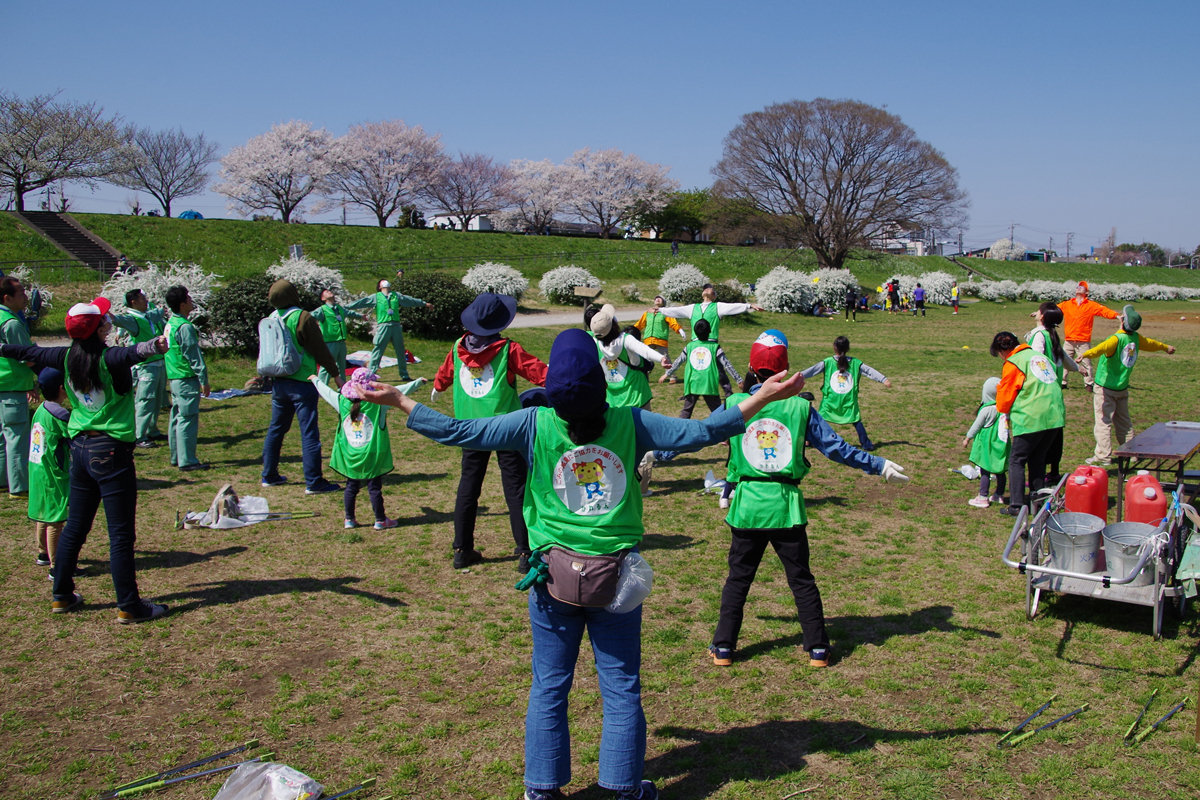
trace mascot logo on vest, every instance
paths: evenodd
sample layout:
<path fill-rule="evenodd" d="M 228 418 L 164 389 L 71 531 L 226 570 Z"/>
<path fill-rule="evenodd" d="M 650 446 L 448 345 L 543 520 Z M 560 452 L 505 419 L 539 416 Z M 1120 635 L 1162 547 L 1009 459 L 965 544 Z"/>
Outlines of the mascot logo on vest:
<path fill-rule="evenodd" d="M 41 464 L 45 452 L 46 434 L 45 429 L 40 422 L 32 424 L 29 454 L 29 463 Z"/>
<path fill-rule="evenodd" d="M 618 358 L 609 358 L 605 357 L 603 360 L 606 381 L 609 383 L 619 383 L 624 381 L 627 371 L 627 365 Z"/>
<path fill-rule="evenodd" d="M 342 427 L 347 443 L 353 448 L 363 448 L 369 444 L 373 435 L 373 424 L 366 414 L 361 414 L 356 422 L 348 416 L 343 420 Z"/>
<path fill-rule="evenodd" d="M 758 419 L 748 425 L 742 439 L 742 455 L 751 467 L 762 472 L 772 473 L 782 471 L 791 465 L 793 458 L 793 442 L 791 433 L 782 422 L 772 419 Z"/>
<path fill-rule="evenodd" d="M 835 394 L 844 395 L 850 393 L 853 387 L 853 381 L 848 372 L 838 371 L 833 374 L 831 381 L 831 389 Z"/>
<path fill-rule="evenodd" d="M 692 368 L 699 371 L 707 370 L 711 366 L 713 358 L 712 354 L 709 349 L 702 347 L 695 347 L 689 355 L 689 363 Z"/>
<path fill-rule="evenodd" d="M 106 397 L 103 389 L 98 386 L 93 386 L 89 392 L 80 392 L 77 390 L 72 390 L 74 395 L 84 407 L 93 412 L 97 412 L 104 406 Z"/>
<path fill-rule="evenodd" d="M 595 445 L 587 445 L 565 452 L 557 461 L 552 478 L 554 490 L 561 501 L 575 514 L 592 516 L 606 513 L 616 508 L 624 497 L 627 481 L 627 474 L 621 459 L 607 448 Z"/>
<path fill-rule="evenodd" d="M 459 371 L 459 380 L 461 388 L 472 398 L 482 398 L 490 392 L 493 386 L 495 376 L 492 364 L 489 363 L 481 367 L 470 367 L 463 364 Z"/>
<path fill-rule="evenodd" d="M 1120 356 L 1121 363 L 1128 369 L 1133 368 L 1138 358 L 1138 351 L 1136 346 L 1133 342 L 1129 342 L 1121 351 Z"/>
<path fill-rule="evenodd" d="M 1007 414 L 1001 413 L 998 417 L 996 425 L 996 434 L 999 441 L 1004 442 L 1009 442 L 1009 420 Z"/>
<path fill-rule="evenodd" d="M 1032 356 L 1029 362 L 1029 374 L 1045 384 L 1054 384 L 1057 380 L 1057 376 L 1049 359 L 1045 355 L 1039 354 Z"/>

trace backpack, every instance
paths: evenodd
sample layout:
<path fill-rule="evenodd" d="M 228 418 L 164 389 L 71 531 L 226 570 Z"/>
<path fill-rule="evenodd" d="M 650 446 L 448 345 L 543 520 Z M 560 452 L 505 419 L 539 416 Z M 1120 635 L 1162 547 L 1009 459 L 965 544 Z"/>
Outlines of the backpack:
<path fill-rule="evenodd" d="M 258 325 L 259 341 L 259 351 L 257 363 L 257 371 L 259 375 L 275 378 L 290 376 L 300 368 L 302 357 L 295 340 L 285 322 L 287 316 L 300 309 L 293 307 L 281 315 L 278 310 L 261 320 Z"/>

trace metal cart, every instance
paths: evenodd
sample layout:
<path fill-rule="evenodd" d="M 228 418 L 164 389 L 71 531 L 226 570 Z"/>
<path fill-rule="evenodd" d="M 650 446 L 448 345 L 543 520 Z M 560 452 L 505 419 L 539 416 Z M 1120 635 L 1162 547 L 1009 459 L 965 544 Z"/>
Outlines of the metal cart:
<path fill-rule="evenodd" d="M 1117 522 L 1123 521 L 1124 503 L 1124 483 L 1128 475 L 1139 470 L 1146 470 L 1154 473 L 1165 488 L 1169 483 L 1175 483 L 1183 503 L 1194 503 L 1200 484 L 1186 485 L 1186 466 L 1200 451 L 1200 422 L 1171 421 L 1156 424 L 1136 435 L 1118 448 L 1113 454 L 1117 464 Z"/>

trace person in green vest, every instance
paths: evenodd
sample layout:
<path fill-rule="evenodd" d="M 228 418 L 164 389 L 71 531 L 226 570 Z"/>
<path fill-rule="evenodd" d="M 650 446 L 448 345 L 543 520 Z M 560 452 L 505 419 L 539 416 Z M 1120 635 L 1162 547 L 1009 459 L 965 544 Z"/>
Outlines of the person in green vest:
<path fill-rule="evenodd" d="M 539 387 L 545 383 L 546 364 L 525 350 L 520 344 L 500 335 L 516 318 L 517 300 L 507 295 L 482 293 L 459 315 L 466 333 L 454 345 L 435 376 L 431 399 L 436 400 L 439 394 L 452 389 L 456 419 L 485 419 L 517 410 L 521 407 L 516 388 L 518 376 Z M 474 546 L 478 503 L 491 455 L 491 451 L 463 448 L 462 468 L 454 509 L 453 567 L 462 570 L 482 561 L 483 556 Z M 499 450 L 496 455 L 514 543 L 518 572 L 528 573 L 528 559 L 531 553 L 528 530 L 523 513 L 528 467 L 523 454 L 515 450 Z"/>
<path fill-rule="evenodd" d="M 1169 355 L 1175 352 L 1174 347 L 1138 334 L 1143 319 L 1132 305 L 1125 305 L 1120 318 L 1121 326 L 1117 333 L 1082 354 L 1083 359 L 1096 359 L 1095 384 L 1099 391 L 1093 391 L 1095 449 L 1093 457 L 1087 459 L 1088 463 L 1104 467 L 1111 463 L 1113 430 L 1119 445 L 1123 445 L 1133 430 L 1128 405 L 1128 389 L 1130 377 L 1140 352 L 1166 351 Z"/>
<path fill-rule="evenodd" d="M 892 462 L 850 447 L 825 421 L 806 398 L 792 397 L 768 405 L 747 419 L 745 432 L 731 438 L 727 481 L 735 487 L 725 522 L 732 532 L 728 557 L 729 571 L 722 591 L 719 618 L 709 651 L 714 665 L 724 667 L 733 663 L 748 593 L 768 544 L 780 558 L 797 610 L 810 667 L 828 667 L 830 646 L 819 589 L 809 567 L 806 506 L 801 485 L 810 468 L 805 446 L 811 446 L 830 460 L 882 477 L 886 481 L 908 482 L 903 468 Z M 764 389 L 773 376 L 785 375 L 789 365 L 787 338 L 780 330 L 765 330 L 751 347 L 749 366 L 741 391 L 726 400 L 727 408 L 735 408 Z"/>
<path fill-rule="evenodd" d="M 637 406 L 649 411 L 652 395 L 647 376 L 647 366 L 657 363 L 669 368 L 671 361 L 666 357 L 628 333 L 623 333 L 616 319 L 616 308 L 610 304 L 605 304 L 589 321 L 589 327 L 595 339 L 601 361 L 605 368 L 607 396 L 610 407 Z"/>
<path fill-rule="evenodd" d="M 662 309 L 665 305 L 665 299 L 660 295 L 654 298 L 654 306 L 645 312 L 634 325 L 641 333 L 642 342 L 660 354 L 669 358 L 668 345 L 668 337 L 672 331 L 676 333 L 686 341 L 687 335 L 678 322 L 674 317 L 669 317 L 662 313 Z M 677 383 L 679 379 L 672 379 L 671 383 Z"/>
<path fill-rule="evenodd" d="M 347 308 L 351 310 L 374 308 L 375 312 L 376 329 L 368 369 L 373 373 L 378 372 L 379 365 L 389 343 L 393 345 L 398 361 L 398 367 L 401 377 L 406 381 L 410 380 L 403 334 L 403 329 L 399 312 L 400 308 L 434 307 L 430 303 L 392 291 L 390 281 L 380 280 L 377 285 L 377 292 L 350 304 Z"/>
<path fill-rule="evenodd" d="M 685 365 L 683 406 L 679 418 L 690 419 L 697 401 L 702 398 L 712 413 L 721 407 L 720 388 L 720 374 L 728 373 L 736 383 L 741 383 L 741 377 L 711 333 L 708 319 L 694 320 L 692 328 L 694 337 L 658 381 L 663 384 Z M 670 460 L 660 455 L 658 460 Z"/>
<path fill-rule="evenodd" d="M 65 377 L 59 369 L 45 368 L 37 375 L 43 401 L 34 413 L 31 428 L 29 466 L 30 496 L 27 515 L 35 524 L 35 535 L 38 555 L 35 562 L 40 566 L 53 566 L 57 547 L 66 519 L 69 487 L 70 441 L 68 430 L 70 410 L 63 405 L 68 402 L 64 385 Z"/>
<path fill-rule="evenodd" d="M 197 329 L 187 318 L 196 308 L 185 286 L 173 286 L 166 293 L 166 301 L 172 313 L 167 325 L 166 334 L 170 347 L 164 359 L 167 378 L 170 382 L 172 401 L 168 426 L 171 464 L 186 472 L 209 469 L 209 464 L 200 462 L 196 454 L 201 396 L 208 397 L 210 392 L 206 363 L 200 348 Z"/>
<path fill-rule="evenodd" d="M 106 338 L 113 328 L 108 316 L 112 304 L 99 296 L 89 303 L 77 303 L 68 310 L 64 324 L 72 343 L 70 347 L 0 345 L 0 356 L 34 363 L 39 369 L 52 368 L 64 372 L 72 411 L 66 430 L 71 440 L 70 484 L 66 520 L 54 557 L 52 614 L 74 611 L 84 603 L 82 595 L 75 591 L 74 579 L 80 551 L 87 538 L 100 505 L 104 504 L 109 542 L 109 559 L 118 610 L 117 621 L 122 624 L 139 623 L 159 618 L 168 612 L 166 605 L 143 602 L 138 589 L 134 553 L 136 539 L 137 475 L 134 461 L 135 423 L 133 366 L 152 355 L 167 351 L 164 336 L 132 347 L 107 347 Z"/>
<path fill-rule="evenodd" d="M 136 387 L 135 404 L 135 424 L 136 446 L 140 448 L 151 448 L 157 446 L 156 440 L 166 438 L 158 429 L 158 417 L 160 409 L 167 405 L 165 368 L 163 356 L 151 358 L 135 367 L 134 378 Z M 149 302 L 142 290 L 134 289 L 125 294 L 125 304 L 130 313 L 122 315 L 111 315 L 112 324 L 126 333 L 129 341 L 135 344 L 153 339 L 162 334 L 166 326 L 165 312 Z"/>
<path fill-rule="evenodd" d="M 1066 386 L 1065 371 L 1080 372 L 1080 367 L 1066 350 L 1057 329 L 1062 324 L 1064 317 L 1062 309 L 1054 302 L 1043 302 L 1031 316 L 1036 320 L 1036 326 L 1025 336 L 1025 341 L 1033 350 L 1050 358 L 1062 385 Z M 1058 428 L 1047 451 L 1046 459 L 1048 470 L 1046 486 L 1056 486 L 1061 478 L 1060 467 L 1064 443 L 1064 428 Z"/>
<path fill-rule="evenodd" d="M 966 433 L 962 443 L 963 447 L 971 446 L 970 459 L 980 470 L 979 494 L 967 502 L 970 506 L 987 509 L 991 503 L 1001 503 L 1006 483 L 1009 451 L 1011 447 L 1008 418 L 996 411 L 996 391 L 1001 379 L 992 376 L 985 381 L 982 392 L 982 400 L 973 423 Z M 996 478 L 995 493 L 990 493 L 992 476 Z"/>
<path fill-rule="evenodd" d="M 693 338 L 697 336 L 695 324 L 702 319 L 708 322 L 708 333 L 705 338 L 714 343 L 719 342 L 720 324 L 722 318 L 752 311 L 763 312 L 763 307 L 757 304 L 716 302 L 715 289 L 711 283 L 706 283 L 702 288 L 702 302 L 691 305 L 663 308 L 661 313 L 670 317 L 691 319 Z M 722 390 L 728 397 L 732 390 L 729 378 L 722 370 L 717 376 Z"/>
<path fill-rule="evenodd" d="M 7 487 L 10 498 L 23 498 L 28 496 L 28 463 L 30 428 L 29 405 L 37 400 L 35 375 L 28 364 L 8 358 L 0 358 L 0 426 L 2 426 L 3 442 L 0 448 L 0 478 Z M 0 344 L 17 345 L 31 345 L 29 331 L 21 315 L 28 303 L 26 289 L 17 278 L 7 276 L 0 279 Z"/>
<path fill-rule="evenodd" d="M 379 377 L 365 368 L 357 368 L 339 391 L 333 389 L 316 374 L 309 377 L 319 394 L 339 415 L 339 424 L 330 461 L 331 468 L 345 476 L 344 505 L 345 514 L 344 529 L 359 528 L 356 515 L 356 499 L 363 486 L 367 488 L 375 518 L 374 530 L 395 528 L 400 523 L 386 515 L 382 491 L 382 477 L 395 469 L 386 416 L 387 408 L 373 403 L 364 403 L 357 388 L 375 381 Z M 409 395 L 427 381 L 421 377 L 399 389 Z"/>
<path fill-rule="evenodd" d="M 598 758 L 600 787 L 617 792 L 617 800 L 655 800 L 659 795 L 653 782 L 645 778 L 646 719 L 642 708 L 640 676 L 642 605 L 622 613 L 564 602 L 551 593 L 555 586 L 584 579 L 573 569 L 571 555 L 612 556 L 636 549 L 643 539 L 642 498 L 633 480 L 633 466 L 645 451 L 668 446 L 694 450 L 719 442 L 745 430 L 745 423 L 769 403 L 796 395 L 801 379 L 772 376 L 756 394 L 701 421 L 673 419 L 634 407 L 608 408 L 603 370 L 593 339 L 577 327 L 559 333 L 551 348 L 546 384 L 547 407 L 528 408 L 485 419 L 457 420 L 441 415 L 382 383 L 363 391 L 366 400 L 396 407 L 408 414 L 408 428 L 441 444 L 472 449 L 521 450 L 530 466 L 524 510 L 534 554 L 530 573 L 517 585 L 530 589 L 528 604 L 532 638 L 532 681 L 525 724 L 525 797 L 529 800 L 553 800 L 572 779 L 568 702 L 584 632 L 594 652 L 604 718 Z M 569 551 L 560 562 L 569 571 L 555 573 L 541 556 L 554 548 Z"/>
<path fill-rule="evenodd" d="M 363 319 L 362 315 L 346 308 L 336 302 L 336 295 L 331 289 L 325 288 L 321 293 L 322 304 L 311 312 L 312 317 L 317 321 L 327 348 L 338 367 L 341 375 L 345 375 L 347 351 L 347 329 L 346 320 L 350 318 Z M 329 373 L 322 367 L 318 373 L 319 381 L 328 382 Z"/>
<path fill-rule="evenodd" d="M 853 424 L 862 449 L 868 452 L 875 450 L 875 445 L 871 442 L 862 422 L 859 400 L 860 377 L 865 376 L 891 389 L 892 383 L 888 378 L 856 358 L 849 357 L 850 342 L 846 336 L 838 336 L 833 343 L 834 355 L 818 362 L 801 373 L 807 379 L 823 373 L 823 380 L 820 413 L 826 421 L 835 424 Z"/>

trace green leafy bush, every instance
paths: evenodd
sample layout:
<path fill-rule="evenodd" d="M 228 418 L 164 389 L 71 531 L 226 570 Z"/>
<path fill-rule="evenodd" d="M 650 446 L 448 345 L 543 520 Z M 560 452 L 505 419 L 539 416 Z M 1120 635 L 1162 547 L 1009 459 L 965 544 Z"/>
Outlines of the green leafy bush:
<path fill-rule="evenodd" d="M 257 356 L 259 343 L 258 334 L 258 322 L 273 311 L 268 299 L 269 290 L 275 280 L 265 274 L 232 282 L 214 291 L 209 302 L 209 322 L 219 344 L 230 347 L 251 356 Z M 312 310 L 320 303 L 319 297 L 309 290 L 298 288 L 301 309 Z"/>
<path fill-rule="evenodd" d="M 422 337 L 445 340 L 452 340 L 463 333 L 460 314 L 476 298 L 476 293 L 464 286 L 460 279 L 448 274 L 435 272 L 408 273 L 394 283 L 395 289 L 403 294 L 420 299 L 433 305 L 433 309 L 421 308 L 400 308 L 400 318 L 406 332 Z"/>

